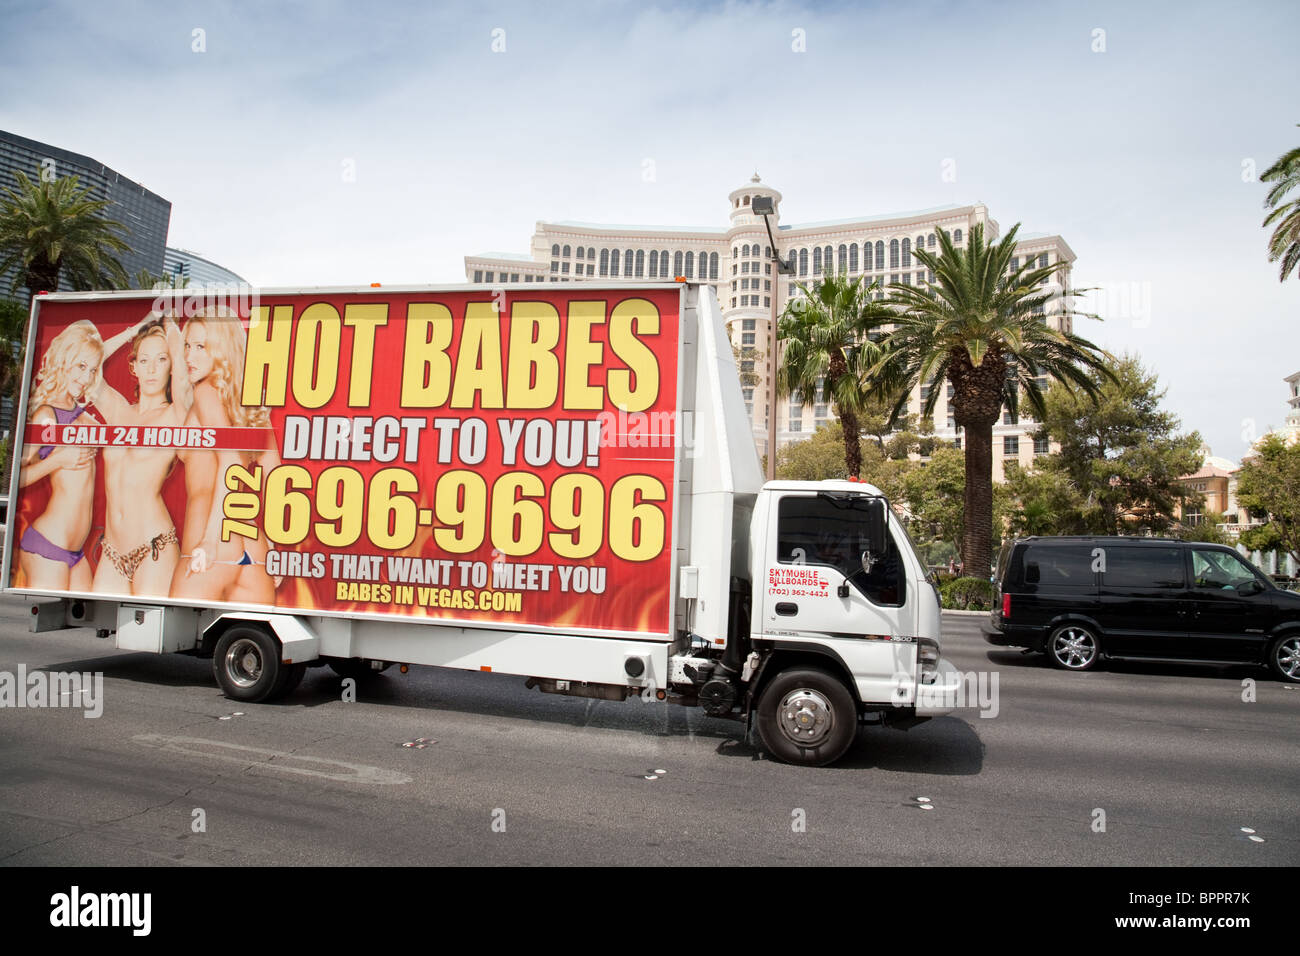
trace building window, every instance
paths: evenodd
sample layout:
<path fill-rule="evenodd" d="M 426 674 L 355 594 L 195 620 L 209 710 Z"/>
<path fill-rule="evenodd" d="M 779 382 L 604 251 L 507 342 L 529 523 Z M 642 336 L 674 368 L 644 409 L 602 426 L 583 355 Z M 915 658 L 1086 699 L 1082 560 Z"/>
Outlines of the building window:
<path fill-rule="evenodd" d="M 927 247 L 931 249 L 935 248 L 937 240 L 936 238 L 936 234 L 932 232 L 929 235 L 927 241 Z"/>
<path fill-rule="evenodd" d="M 899 268 L 899 241 L 896 239 L 892 239 L 889 246 L 890 254 L 889 262 L 890 268 L 895 269 Z M 894 277 L 892 281 L 898 281 Z"/>
<path fill-rule="evenodd" d="M 568 244 L 563 246 L 562 256 L 568 258 L 566 257 L 571 257 L 571 248 Z"/>
<path fill-rule="evenodd" d="M 802 432 L 802 421 L 796 420 L 792 420 L 789 424 L 789 431 L 793 433 Z"/>
<path fill-rule="evenodd" d="M 1005 425 L 1013 425 L 1018 424 L 1018 416 L 1013 414 L 1010 410 L 1004 410 L 1002 423 Z"/>
<path fill-rule="evenodd" d="M 565 261 L 562 265 L 561 270 L 563 274 L 568 274 L 570 271 L 570 263 Z"/>
<path fill-rule="evenodd" d="M 1044 455 L 1049 453 L 1049 439 L 1045 437 L 1034 439 L 1034 455 Z"/>
<path fill-rule="evenodd" d="M 910 268 L 912 264 L 911 257 L 911 240 L 906 238 L 902 240 L 901 248 L 902 254 L 902 268 Z"/>
<path fill-rule="evenodd" d="M 553 244 L 551 252 L 551 256 L 558 258 L 560 255 L 560 246 L 557 244 Z"/>
<path fill-rule="evenodd" d="M 599 274 L 603 277 L 609 274 L 609 249 L 602 249 L 600 257 L 600 261 Z"/>
<path fill-rule="evenodd" d="M 962 242 L 962 231 L 960 228 L 954 229 L 953 238 L 954 243 L 959 244 Z"/>
<path fill-rule="evenodd" d="M 670 278 L 669 265 L 669 254 L 667 249 L 660 251 L 659 277 L 664 278 Z"/>
<path fill-rule="evenodd" d="M 808 275 L 808 250 L 805 248 L 799 251 L 799 277 L 805 277 Z"/>
<path fill-rule="evenodd" d="M 586 276 L 594 276 L 594 265 L 589 263 L 586 267 Z"/>
<path fill-rule="evenodd" d="M 850 272 L 854 272 L 858 271 L 858 245 L 855 243 L 849 245 L 849 268 Z"/>
<path fill-rule="evenodd" d="M 554 260 L 550 264 L 550 271 L 553 273 L 557 273 L 559 270 L 559 262 Z M 488 273 L 489 277 L 488 281 L 492 281 L 491 278 L 492 273 Z"/>
<path fill-rule="evenodd" d="M 649 271 L 651 277 L 655 277 L 658 272 L 658 251 L 654 250 L 651 250 L 649 258 Z"/>
<path fill-rule="evenodd" d="M 747 333 L 742 333 L 742 345 L 749 346 L 754 346 L 756 339 L 756 333 L 749 332 Z"/>
<path fill-rule="evenodd" d="M 1049 265 L 1048 258 L 1048 254 L 1044 253 L 1038 257 L 1038 268 L 1045 268 Z"/>
<path fill-rule="evenodd" d="M 1019 452 L 1019 440 L 1018 436 L 1003 436 L 1003 455 L 1009 457 L 1014 456 L 1018 456 Z"/>
<path fill-rule="evenodd" d="M 872 246 L 870 242 L 863 243 L 863 267 L 864 271 L 870 271 L 874 270 L 873 261 Z"/>
<path fill-rule="evenodd" d="M 827 405 L 823 404 L 815 405 L 814 416 L 819 419 L 824 419 L 827 415 Z"/>
<path fill-rule="evenodd" d="M 624 252 L 624 277 L 633 277 L 634 261 L 634 251 L 629 249 Z"/>
<path fill-rule="evenodd" d="M 715 281 L 718 277 L 719 263 L 719 254 L 715 252 L 710 254 L 709 259 L 709 274 L 708 278 Z"/>
<path fill-rule="evenodd" d="M 639 278 L 644 277 L 645 255 L 644 250 L 637 250 L 635 257 L 635 276 Z"/>
<path fill-rule="evenodd" d="M 838 272 L 842 272 L 847 271 L 848 265 L 848 252 L 846 243 L 841 243 L 838 248 L 837 253 L 837 264 L 836 268 Z"/>
<path fill-rule="evenodd" d="M 682 251 L 676 251 L 674 254 L 674 276 L 684 276 L 685 274 L 683 267 L 684 259 Z"/>
<path fill-rule="evenodd" d="M 822 270 L 822 251 L 820 247 L 814 247 L 813 252 L 813 275 L 820 275 Z"/>
<path fill-rule="evenodd" d="M 474 282 L 479 283 L 483 281 L 483 270 L 475 270 L 474 275 Z"/>

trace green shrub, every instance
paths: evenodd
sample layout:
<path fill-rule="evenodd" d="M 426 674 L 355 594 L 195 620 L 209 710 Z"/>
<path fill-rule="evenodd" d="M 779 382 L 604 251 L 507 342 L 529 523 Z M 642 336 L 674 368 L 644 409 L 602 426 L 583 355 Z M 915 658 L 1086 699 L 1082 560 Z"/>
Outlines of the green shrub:
<path fill-rule="evenodd" d="M 970 577 L 962 577 L 949 582 L 940 588 L 942 607 L 948 609 L 987 611 L 991 609 L 993 596 L 993 584 L 985 579 Z"/>

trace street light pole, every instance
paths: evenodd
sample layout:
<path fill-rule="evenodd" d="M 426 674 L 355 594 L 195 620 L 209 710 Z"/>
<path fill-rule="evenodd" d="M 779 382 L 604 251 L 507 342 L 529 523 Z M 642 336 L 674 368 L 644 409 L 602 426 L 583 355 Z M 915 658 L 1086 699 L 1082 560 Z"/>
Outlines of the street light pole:
<path fill-rule="evenodd" d="M 779 289 L 778 277 L 793 274 L 793 267 L 781 258 L 771 227 L 769 218 L 774 212 L 774 203 L 770 197 L 758 196 L 752 200 L 751 210 L 755 214 L 763 216 L 770 242 L 771 260 L 777 266 L 770 297 L 769 340 L 767 363 L 767 391 L 768 395 L 766 476 L 767 480 L 775 480 L 776 474 L 777 440 L 776 416 L 777 408 L 777 354 L 779 347 L 777 320 L 777 293 Z"/>

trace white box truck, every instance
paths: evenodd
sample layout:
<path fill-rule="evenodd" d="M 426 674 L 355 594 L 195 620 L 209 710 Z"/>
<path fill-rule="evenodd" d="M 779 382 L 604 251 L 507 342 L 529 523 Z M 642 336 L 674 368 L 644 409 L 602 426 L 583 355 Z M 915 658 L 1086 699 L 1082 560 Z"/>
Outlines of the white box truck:
<path fill-rule="evenodd" d="M 32 628 L 93 627 L 124 649 L 210 655 L 218 684 L 233 700 L 265 702 L 293 690 L 307 666 L 327 664 L 346 677 L 412 664 L 512 673 L 544 692 L 617 700 L 635 696 L 691 706 L 756 727 L 767 750 L 784 761 L 822 765 L 841 757 L 864 722 L 904 728 L 951 709 L 960 677 L 939 654 L 940 608 L 936 590 L 899 520 L 876 488 L 848 481 L 764 483 L 728 335 L 710 286 L 667 284 L 138 292 L 42 295 L 34 303 L 17 433 L 3 572 L 7 590 L 35 598 Z"/>

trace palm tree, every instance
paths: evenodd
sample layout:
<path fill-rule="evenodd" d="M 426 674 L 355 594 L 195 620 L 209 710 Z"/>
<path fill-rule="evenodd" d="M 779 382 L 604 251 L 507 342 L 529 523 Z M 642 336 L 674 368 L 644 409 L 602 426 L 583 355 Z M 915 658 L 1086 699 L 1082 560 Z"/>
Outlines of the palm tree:
<path fill-rule="evenodd" d="M 104 216 L 112 202 L 89 198 L 90 187 L 81 187 L 76 176 L 33 182 L 21 171 L 15 173 L 17 189 L 7 189 L 0 202 L 0 272 L 13 268 L 16 272 L 11 291 L 27 286 L 29 304 L 39 291 L 56 291 L 62 278 L 76 290 L 127 287 L 128 276 L 115 254 L 131 250 L 122 237 L 127 231 L 123 225 Z"/>
<path fill-rule="evenodd" d="M 1076 291 L 1055 292 L 1042 287 L 1066 266 L 1064 262 L 1037 268 L 1032 257 L 1010 269 L 1019 223 L 997 244 L 986 245 L 982 223 L 972 227 L 967 248 L 958 249 L 941 229 L 939 255 L 917 248 L 912 254 L 935 275 L 935 282 L 926 286 L 891 285 L 890 303 L 897 309 L 895 329 L 884 343 L 883 355 L 868 372 L 889 377 L 903 386 L 894 411 L 901 412 L 917 383 L 931 384 L 921 415 L 932 416 L 944 379 L 954 387 L 950 402 L 957 427 L 965 428 L 965 524 L 962 563 L 975 576 L 982 576 L 990 566 L 993 507 L 992 468 L 992 429 L 1005 406 L 1014 416 L 1022 394 L 1040 419 L 1045 411 L 1039 376 L 1072 382 L 1094 398 L 1099 391 L 1086 368 L 1109 376 L 1105 353 L 1084 338 L 1050 327 L 1042 313 L 1047 300 L 1059 295 L 1062 316 L 1091 316 L 1068 306 Z"/>
<path fill-rule="evenodd" d="M 1300 147 L 1284 153 L 1261 177 L 1262 182 L 1276 182 L 1265 199 L 1265 209 L 1273 209 L 1263 222 L 1264 227 L 1276 225 L 1269 243 L 1269 262 L 1281 260 L 1279 280 L 1284 282 L 1291 272 L 1300 268 L 1300 195 L 1287 202 L 1282 202 L 1283 196 L 1300 186 Z"/>
<path fill-rule="evenodd" d="M 879 356 L 880 327 L 894 320 L 893 312 L 871 296 L 879 284 L 864 285 L 862 278 L 849 279 L 846 273 L 828 276 L 812 287 L 799 283 L 803 295 L 787 304 L 779 323 L 779 334 L 784 350 L 776 379 L 779 392 L 831 404 L 843 427 L 846 466 L 849 476 L 861 475 L 860 416 L 873 398 L 866 372 Z"/>

